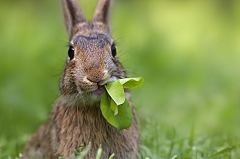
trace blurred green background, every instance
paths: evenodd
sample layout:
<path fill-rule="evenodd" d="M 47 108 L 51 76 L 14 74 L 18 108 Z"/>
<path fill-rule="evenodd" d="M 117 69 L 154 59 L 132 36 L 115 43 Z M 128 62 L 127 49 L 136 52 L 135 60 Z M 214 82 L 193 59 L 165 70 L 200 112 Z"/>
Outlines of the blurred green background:
<path fill-rule="evenodd" d="M 227 134 L 234 136 L 240 135 L 240 7 L 240 1 L 230 0 L 201 1 L 197 0 L 180 1 L 172 0 L 119 0 L 114 3 L 112 10 L 112 23 L 113 37 L 116 41 L 119 58 L 130 77 L 141 76 L 145 78 L 145 85 L 132 91 L 132 99 L 142 126 L 141 132 L 143 145 L 151 148 L 151 142 L 156 139 L 151 133 L 161 134 L 161 131 L 174 129 L 180 138 L 185 138 L 194 128 L 194 134 L 200 135 L 205 134 Z M 65 31 L 60 1 L 36 0 L 10 0 L 6 1 L 0 0 L 0 7 L 0 143 L 0 157 L 17 156 L 22 150 L 25 144 L 40 125 L 46 121 L 52 106 L 59 95 L 58 89 L 59 81 L 64 66 L 67 50 L 68 38 Z M 97 0 L 79 0 L 87 18 L 91 21 Z"/>

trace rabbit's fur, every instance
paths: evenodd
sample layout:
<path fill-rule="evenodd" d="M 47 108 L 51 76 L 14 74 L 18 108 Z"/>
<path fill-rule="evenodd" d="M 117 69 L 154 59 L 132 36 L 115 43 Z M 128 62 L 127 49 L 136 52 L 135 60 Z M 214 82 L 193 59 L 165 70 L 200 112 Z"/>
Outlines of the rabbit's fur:
<path fill-rule="evenodd" d="M 114 159 L 136 159 L 138 155 L 139 142 L 138 121 L 134 110 L 129 100 L 132 110 L 133 122 L 130 128 L 119 131 L 107 122 L 103 116 L 100 109 L 100 101 L 102 93 L 105 91 L 103 85 L 108 82 L 117 79 L 126 78 L 125 72 L 117 58 L 112 52 L 114 44 L 111 34 L 108 17 L 111 0 L 100 0 L 95 11 L 94 17 L 92 22 L 87 22 L 82 11 L 80 6 L 76 0 L 62 0 L 66 28 L 70 39 L 69 46 L 69 54 L 61 80 L 60 85 L 60 91 L 61 95 L 54 106 L 47 122 L 41 126 L 38 130 L 32 137 L 25 147 L 23 154 L 25 158 L 32 157 L 30 158 L 56 159 L 60 156 L 68 159 L 72 153 L 82 144 L 86 147 L 90 141 L 92 146 L 86 158 L 95 158 L 98 147 L 101 143 L 103 149 L 101 159 L 107 159 L 113 152 L 115 155 Z M 126 96 L 129 101 L 128 91 L 125 90 Z"/>

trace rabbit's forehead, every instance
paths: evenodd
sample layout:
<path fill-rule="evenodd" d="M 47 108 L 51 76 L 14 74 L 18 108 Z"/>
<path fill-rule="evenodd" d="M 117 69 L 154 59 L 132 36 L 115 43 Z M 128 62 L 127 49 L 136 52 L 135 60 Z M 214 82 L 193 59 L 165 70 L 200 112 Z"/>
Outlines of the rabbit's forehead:
<path fill-rule="evenodd" d="M 79 35 L 74 38 L 72 42 L 74 44 L 80 47 L 83 51 L 85 50 L 100 49 L 104 48 L 107 45 L 111 45 L 112 41 L 112 40 L 108 35 L 101 33 L 91 33 L 93 34 L 85 35 Z"/>

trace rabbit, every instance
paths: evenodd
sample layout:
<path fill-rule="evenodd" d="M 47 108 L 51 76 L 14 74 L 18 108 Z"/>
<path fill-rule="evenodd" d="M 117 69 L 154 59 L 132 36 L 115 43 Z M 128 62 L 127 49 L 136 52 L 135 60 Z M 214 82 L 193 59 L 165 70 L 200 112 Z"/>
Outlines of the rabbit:
<path fill-rule="evenodd" d="M 49 119 L 41 126 L 26 145 L 23 151 L 23 158 L 33 158 L 56 159 L 60 156 L 66 159 L 70 157 L 78 147 L 82 144 L 84 149 L 91 141 L 91 149 L 85 158 L 88 159 L 95 157 L 100 144 L 102 145 L 102 149 L 101 159 L 108 159 L 114 153 L 114 159 L 137 159 L 140 139 L 139 130 L 139 123 L 134 109 L 130 101 L 130 96 L 127 89 L 124 90 L 132 111 L 133 119 L 131 127 L 120 131 L 105 120 L 100 109 L 100 103 L 101 97 L 105 91 L 104 84 L 111 81 L 127 77 L 125 71 L 118 59 L 116 53 L 117 53 L 114 41 L 111 37 L 111 29 L 109 23 L 109 12 L 112 0 L 99 0 L 94 15 L 92 22 L 88 22 L 85 18 L 84 14 L 77 0 L 62 0 L 62 5 L 67 33 L 70 39 L 69 46 L 68 55 L 63 73 L 60 82 L 60 96 L 57 100 L 51 111 Z"/>

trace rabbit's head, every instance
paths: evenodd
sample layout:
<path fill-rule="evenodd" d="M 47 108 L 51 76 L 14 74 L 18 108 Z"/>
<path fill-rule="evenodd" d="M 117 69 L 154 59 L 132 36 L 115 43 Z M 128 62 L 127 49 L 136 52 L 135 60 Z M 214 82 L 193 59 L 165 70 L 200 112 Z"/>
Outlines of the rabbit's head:
<path fill-rule="evenodd" d="M 82 11 L 80 6 L 77 0 L 62 0 L 62 3 L 65 21 L 65 25 L 70 39 L 69 46 L 68 55 L 63 75 L 62 76 L 60 84 L 60 91 L 62 99 L 65 103 L 73 106 L 83 104 L 90 105 L 100 100 L 101 96 L 105 90 L 103 85 L 110 81 L 127 77 L 124 70 L 117 58 L 115 45 L 113 40 L 111 37 L 111 33 L 109 23 L 109 9 L 111 4 L 111 0 L 100 0 L 96 8 L 93 20 L 92 22 L 87 22 Z"/>

